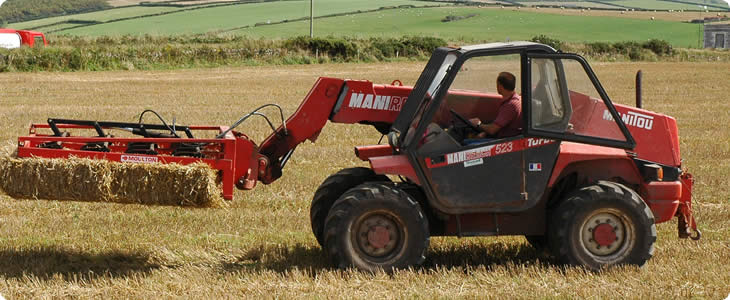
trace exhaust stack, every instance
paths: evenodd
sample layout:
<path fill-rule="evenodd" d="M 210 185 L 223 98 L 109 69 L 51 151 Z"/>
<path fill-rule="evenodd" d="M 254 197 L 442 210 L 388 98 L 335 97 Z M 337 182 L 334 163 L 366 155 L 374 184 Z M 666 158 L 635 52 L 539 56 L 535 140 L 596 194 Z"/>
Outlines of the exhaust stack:
<path fill-rule="evenodd" d="M 636 86 L 636 107 L 638 108 L 642 108 L 642 71 L 640 70 L 638 71 L 637 71 L 635 84 Z"/>

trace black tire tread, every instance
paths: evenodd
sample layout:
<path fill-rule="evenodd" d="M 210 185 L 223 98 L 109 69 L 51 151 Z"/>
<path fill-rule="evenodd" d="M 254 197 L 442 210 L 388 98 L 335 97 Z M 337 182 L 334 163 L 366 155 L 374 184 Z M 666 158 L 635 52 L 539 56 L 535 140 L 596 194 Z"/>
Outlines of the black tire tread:
<path fill-rule="evenodd" d="M 377 182 L 381 181 L 386 182 L 390 181 L 387 176 L 375 174 L 370 168 L 360 167 L 342 169 L 334 174 L 329 176 L 318 188 L 315 193 L 310 208 L 310 219 L 312 230 L 318 243 L 322 248 L 324 245 L 324 225 L 327 215 L 335 201 L 348 190 L 361 184 L 367 182 Z"/>
<path fill-rule="evenodd" d="M 429 246 L 430 241 L 428 220 L 417 201 L 412 198 L 408 193 L 390 184 L 378 183 L 364 183 L 350 190 L 334 203 L 326 220 L 325 242 L 327 253 L 338 268 L 358 267 L 367 271 L 374 271 L 378 268 L 355 265 L 349 260 L 340 246 L 339 239 L 348 238 L 339 231 L 346 226 L 346 220 L 348 213 L 358 207 L 366 206 L 379 201 L 386 201 L 390 204 L 402 206 L 414 214 L 420 227 L 418 230 L 425 234 L 425 238 L 417 240 L 413 248 L 417 252 L 405 256 L 403 260 L 392 266 L 382 267 L 386 271 L 405 268 L 422 264 L 425 259 L 425 253 Z"/>
<path fill-rule="evenodd" d="M 653 255 L 655 248 L 654 244 L 657 238 L 657 233 L 653 214 L 648 206 L 635 191 L 621 184 L 608 181 L 599 181 L 592 185 L 581 188 L 569 195 L 553 212 L 549 221 L 548 234 L 548 241 L 551 252 L 560 262 L 571 265 L 580 265 L 579 261 L 570 253 L 569 244 L 569 225 L 573 222 L 572 218 L 579 210 L 596 202 L 617 200 L 629 205 L 636 212 L 643 216 L 648 224 L 649 235 L 646 241 L 648 250 L 629 257 L 621 264 L 634 264 L 642 267 Z M 598 270 L 594 267 L 585 266 L 591 269 Z M 637 227 L 637 231 L 642 230 Z"/>

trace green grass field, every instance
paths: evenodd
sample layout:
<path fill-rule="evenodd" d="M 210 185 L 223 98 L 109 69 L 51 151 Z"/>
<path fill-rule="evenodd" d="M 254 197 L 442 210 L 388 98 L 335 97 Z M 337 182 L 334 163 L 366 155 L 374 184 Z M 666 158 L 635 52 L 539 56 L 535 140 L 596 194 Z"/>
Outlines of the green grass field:
<path fill-rule="evenodd" d="M 614 1 L 607 1 L 605 2 L 623 6 L 637 8 L 645 9 L 662 10 L 695 10 L 695 11 L 703 9 L 701 5 L 695 5 L 662 1 L 650 0 L 618 0 Z"/>
<path fill-rule="evenodd" d="M 727 2 L 720 0 L 701 1 L 695 0 L 681 0 L 684 2 L 697 3 L 695 4 L 690 4 L 653 0 L 600 0 L 603 2 L 611 4 L 615 4 L 632 8 L 663 10 L 703 10 L 702 5 L 710 5 L 724 7 L 730 9 Z M 610 6 L 592 2 L 582 1 L 531 1 L 516 1 L 525 5 L 564 5 L 567 7 L 572 5 L 586 7 L 602 7 L 617 8 Z M 708 7 L 709 10 L 718 10 L 718 8 Z"/>
<path fill-rule="evenodd" d="M 61 34 L 82 35 L 94 36 L 107 35 L 138 34 L 146 33 L 153 34 L 195 34 L 254 25 L 260 22 L 275 22 L 287 19 L 294 19 L 309 16 L 309 1 L 281 1 L 279 2 L 243 4 L 229 6 L 204 8 L 160 16 L 154 16 L 131 20 L 102 24 L 57 32 Z M 406 0 L 354 0 L 349 1 L 331 0 L 316 1 L 315 16 L 319 16 L 361 10 L 369 10 L 387 6 L 410 5 L 424 5 L 429 3 L 425 2 Z M 139 14 L 146 14 L 141 12 L 135 12 Z"/>
<path fill-rule="evenodd" d="M 63 16 L 47 18 L 24 22 L 10 24 L 7 26 L 11 28 L 22 29 L 31 28 L 70 20 L 71 19 L 75 20 L 96 21 L 103 22 L 114 19 L 124 18 L 174 11 L 179 10 L 183 8 L 167 7 L 148 7 L 137 6 L 133 7 L 128 7 L 111 9 L 88 13 Z"/>
<path fill-rule="evenodd" d="M 571 7 L 599 8 L 603 8 L 616 9 L 615 6 L 598 3 L 583 1 L 520 1 L 521 4 L 528 6 L 536 6 L 541 7 L 548 6 L 560 6 L 568 8 Z"/>
<path fill-rule="evenodd" d="M 533 11 L 525 11 L 508 8 L 502 9 L 454 8 L 401 9 L 323 19 L 315 22 L 315 31 L 317 35 L 354 36 L 364 37 L 373 36 L 387 36 L 418 35 L 437 36 L 447 40 L 482 41 L 524 40 L 542 34 L 568 42 L 583 42 L 604 41 L 608 42 L 632 40 L 642 41 L 654 38 L 665 40 L 678 47 L 696 46 L 697 40 L 698 25 L 671 21 L 588 16 L 568 16 L 553 14 L 544 14 Z M 255 37 L 286 37 L 302 35 L 308 32 L 308 24 L 304 22 L 295 22 L 287 24 L 282 24 L 243 29 L 235 32 Z M 449 15 L 467 15 L 474 13 L 479 16 L 454 22 L 444 23 L 440 20 Z M 617 28 L 632 28 L 618 32 Z"/>
<path fill-rule="evenodd" d="M 437 36 L 451 41 L 468 42 L 523 40 L 542 34 L 568 42 L 623 41 L 629 40 L 642 41 L 653 38 L 666 40 L 676 47 L 697 47 L 698 25 L 679 22 L 683 18 L 667 20 L 662 17 L 652 21 L 648 16 L 641 18 L 628 18 L 616 11 L 614 18 L 610 12 L 583 12 L 571 10 L 564 14 L 533 9 L 457 7 L 436 8 L 402 8 L 316 19 L 314 32 L 319 36 L 331 35 L 365 37 L 378 36 L 397 37 L 403 35 Z M 277 39 L 309 34 L 309 25 L 307 21 L 300 21 L 252 27 L 258 23 L 276 22 L 300 18 L 309 15 L 309 5 L 308 1 L 283 1 L 279 2 L 246 4 L 218 7 L 205 7 L 193 10 L 176 12 L 182 8 L 158 7 L 131 7 L 11 24 L 14 28 L 28 28 L 46 25 L 71 19 L 105 22 L 110 20 L 166 12 L 175 12 L 170 14 L 80 27 L 74 24 L 50 25 L 39 30 L 62 34 L 88 36 L 139 34 L 165 35 L 196 34 L 211 32 L 229 32 L 257 38 Z M 387 6 L 433 4 L 429 2 L 404 0 L 351 1 L 323 0 L 315 3 L 315 15 L 319 16 L 367 10 Z M 479 16 L 446 24 L 440 21 L 448 15 L 466 15 L 475 13 Z M 646 0 L 621 0 L 613 2 L 629 5 L 663 3 L 671 6 L 675 3 Z M 617 32 L 616 28 L 632 28 Z M 686 15 L 686 19 L 700 16 Z"/>

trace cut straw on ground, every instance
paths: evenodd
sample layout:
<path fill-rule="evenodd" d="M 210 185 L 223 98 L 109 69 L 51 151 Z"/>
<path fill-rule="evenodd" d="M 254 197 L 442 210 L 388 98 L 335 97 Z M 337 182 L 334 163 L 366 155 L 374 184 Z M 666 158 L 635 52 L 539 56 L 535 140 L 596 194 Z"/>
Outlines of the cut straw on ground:
<path fill-rule="evenodd" d="M 224 207 L 225 203 L 220 194 L 220 189 L 216 182 L 216 172 L 204 163 L 199 163 L 185 166 L 176 164 L 146 164 L 124 163 L 77 158 L 66 159 L 18 158 L 3 156 L 0 160 L 0 189 L 13 198 L 124 203 L 150 205 L 162 205 L 196 207 Z"/>

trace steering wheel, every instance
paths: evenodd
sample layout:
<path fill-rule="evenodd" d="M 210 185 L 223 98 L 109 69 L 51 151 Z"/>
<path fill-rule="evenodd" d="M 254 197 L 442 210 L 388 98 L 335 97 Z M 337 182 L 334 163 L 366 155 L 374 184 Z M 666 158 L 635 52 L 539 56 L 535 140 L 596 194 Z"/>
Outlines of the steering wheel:
<path fill-rule="evenodd" d="M 478 126 L 475 125 L 468 120 L 464 117 L 452 109 L 450 109 L 451 114 L 456 117 L 460 121 L 468 126 L 472 129 L 477 132 L 481 132 L 481 131 Z"/>

